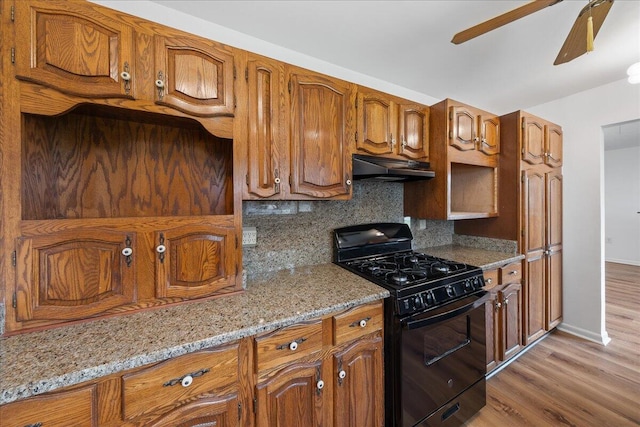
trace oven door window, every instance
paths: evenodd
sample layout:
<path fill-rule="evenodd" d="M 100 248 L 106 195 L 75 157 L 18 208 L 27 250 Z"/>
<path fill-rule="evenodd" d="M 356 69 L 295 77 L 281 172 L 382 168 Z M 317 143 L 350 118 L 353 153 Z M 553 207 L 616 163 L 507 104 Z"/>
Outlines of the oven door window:
<path fill-rule="evenodd" d="M 485 326 L 484 301 L 466 299 L 452 306 L 444 307 L 436 316 L 432 311 L 403 322 L 401 336 L 401 404 L 403 408 L 404 425 L 412 425 L 430 414 L 484 377 L 486 371 Z"/>

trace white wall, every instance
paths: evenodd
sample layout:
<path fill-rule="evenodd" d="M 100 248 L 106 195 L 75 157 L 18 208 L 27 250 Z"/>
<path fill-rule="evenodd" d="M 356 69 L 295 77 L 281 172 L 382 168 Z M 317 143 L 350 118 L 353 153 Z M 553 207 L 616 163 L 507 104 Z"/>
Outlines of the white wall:
<path fill-rule="evenodd" d="M 640 206 L 640 147 L 627 148 L 611 150 L 605 150 L 604 158 L 605 164 L 605 260 L 609 261 L 640 266 Z M 605 149 L 607 142 L 605 138 Z"/>
<path fill-rule="evenodd" d="M 235 47 L 329 75 L 351 82 L 376 89 L 417 102 L 430 105 L 441 100 L 424 94 L 347 69 L 259 39 L 200 19 L 146 0 L 88 0 L 94 3 L 162 24 Z"/>
<path fill-rule="evenodd" d="M 625 79 L 528 109 L 532 113 L 562 125 L 564 133 L 564 152 L 563 249 L 564 253 L 563 276 L 564 321 L 559 328 L 575 334 L 605 344 L 609 341 L 605 326 L 604 272 L 604 155 L 602 126 L 640 118 L 640 85 L 630 85 Z"/>

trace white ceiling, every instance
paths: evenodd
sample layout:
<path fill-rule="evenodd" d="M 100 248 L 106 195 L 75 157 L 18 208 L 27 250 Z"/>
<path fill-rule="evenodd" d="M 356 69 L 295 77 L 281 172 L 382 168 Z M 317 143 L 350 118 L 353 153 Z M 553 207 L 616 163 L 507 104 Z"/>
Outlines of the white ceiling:
<path fill-rule="evenodd" d="M 526 1 L 496 0 L 350 1 L 248 1 L 152 0 L 159 4 L 277 45 L 438 99 L 451 98 L 500 114 L 530 107 L 611 82 L 626 78 L 626 69 L 633 63 L 640 61 L 640 0 L 616 0 L 595 41 L 595 51 L 560 66 L 552 65 L 580 10 L 587 4 L 587 0 L 566 0 L 461 45 L 454 45 L 449 41 L 455 33 L 526 3 Z"/>

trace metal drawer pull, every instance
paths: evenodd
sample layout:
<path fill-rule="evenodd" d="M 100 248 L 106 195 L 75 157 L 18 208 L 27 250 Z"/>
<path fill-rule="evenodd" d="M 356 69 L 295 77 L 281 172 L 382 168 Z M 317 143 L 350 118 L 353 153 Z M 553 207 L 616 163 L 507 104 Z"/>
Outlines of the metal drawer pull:
<path fill-rule="evenodd" d="M 354 322 L 349 325 L 349 327 L 359 327 L 363 328 L 367 326 L 367 322 L 372 318 L 370 317 L 368 317 Z"/>
<path fill-rule="evenodd" d="M 182 376 L 183 377 L 173 379 L 164 383 L 163 387 L 173 386 L 180 383 L 184 387 L 189 387 L 192 383 L 194 378 L 202 376 L 210 371 L 210 369 L 202 369 L 198 371 Z"/>
<path fill-rule="evenodd" d="M 289 349 L 289 350 L 293 351 L 297 350 L 298 346 L 303 342 L 307 340 L 307 339 L 303 337 L 295 340 L 289 343 L 283 344 L 282 344 L 276 347 L 277 350 Z"/>

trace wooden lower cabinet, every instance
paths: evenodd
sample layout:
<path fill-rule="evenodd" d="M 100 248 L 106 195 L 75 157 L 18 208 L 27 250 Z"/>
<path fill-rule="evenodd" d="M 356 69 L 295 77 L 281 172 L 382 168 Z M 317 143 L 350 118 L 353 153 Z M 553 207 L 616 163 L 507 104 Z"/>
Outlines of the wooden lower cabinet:
<path fill-rule="evenodd" d="M 490 296 L 486 309 L 487 341 L 487 374 L 515 355 L 523 348 L 522 333 L 523 322 L 521 272 L 522 271 L 520 261 L 504 266 L 498 270 L 493 270 L 485 273 L 485 280 Z"/>
<path fill-rule="evenodd" d="M 374 335 L 367 338 L 363 338 L 335 353 L 333 357 L 333 372 L 335 380 L 333 397 L 334 427 L 373 427 L 380 426 L 384 416 L 384 408 L 383 375 L 382 338 L 378 335 Z"/>
<path fill-rule="evenodd" d="M 0 424 L 4 427 L 22 427 L 31 426 L 64 427 L 72 426 L 83 427 L 97 426 L 97 414 L 95 402 L 95 385 L 90 385 L 81 388 L 48 394 L 25 400 L 0 406 Z"/>
<path fill-rule="evenodd" d="M 262 427 L 305 427 L 320 426 L 383 427 L 384 421 L 382 302 L 378 301 L 350 309 L 338 314 L 296 324 L 254 337 L 247 337 L 231 343 L 190 353 L 164 361 L 50 393 L 0 406 L 1 427 L 45 426 L 50 427 L 137 427 L 141 426 L 166 427 L 208 426 L 225 427 L 251 426 Z"/>

